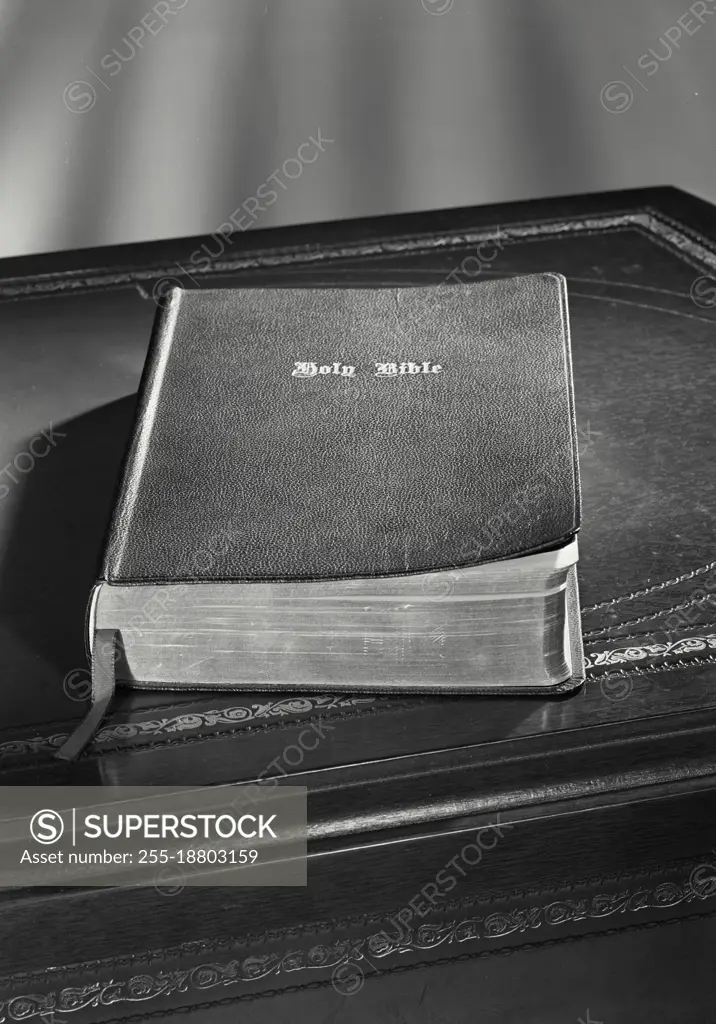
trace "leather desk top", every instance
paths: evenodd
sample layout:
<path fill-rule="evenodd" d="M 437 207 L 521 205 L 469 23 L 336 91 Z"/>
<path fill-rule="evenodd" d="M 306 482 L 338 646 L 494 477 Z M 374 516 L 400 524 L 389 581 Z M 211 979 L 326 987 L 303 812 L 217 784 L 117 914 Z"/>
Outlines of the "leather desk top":
<path fill-rule="evenodd" d="M 713 857 L 716 697 L 716 528 L 713 464 L 716 292 L 716 210 L 674 189 L 649 190 L 257 232 L 225 242 L 206 272 L 195 269 L 191 256 L 204 244 L 216 253 L 216 239 L 187 239 L 0 262 L 1 397 L 0 618 L 3 691 L 0 758 L 2 784 L 250 781 L 277 760 L 308 721 L 328 723 L 325 739 L 289 775 L 309 787 L 314 856 L 305 893 L 204 899 L 188 889 L 172 902 L 155 894 L 6 895 L 0 922 L 0 968 L 9 994 L 62 992 L 49 968 L 97 960 L 63 975 L 73 986 L 123 981 L 117 998 L 91 996 L 65 1012 L 67 1021 L 109 1020 L 196 1004 L 222 1018 L 221 1001 L 313 985 L 351 1013 L 370 1012 L 330 989 L 336 957 L 365 966 L 372 926 L 405 903 L 454 845 L 454 832 L 504 815 L 520 835 L 462 886 L 449 928 L 445 913 L 393 951 L 379 950 L 380 964 L 444 964 L 416 975 L 447 979 L 455 956 L 539 944 L 546 978 L 549 941 L 683 919 L 658 935 L 684 928 L 683 948 L 696 941 L 685 923 L 695 915 L 709 929 L 716 886 L 694 888 L 693 871 Z M 53 762 L 53 751 L 82 712 L 87 674 L 83 648 L 83 612 L 96 567 L 154 313 L 153 291 L 172 277 L 191 287 L 242 284 L 370 285 L 439 283 L 452 273 L 469 280 L 545 270 L 561 271 L 568 278 L 583 496 L 580 579 L 589 680 L 583 690 L 570 698 L 368 698 L 324 696 L 279 699 L 265 694 L 205 695 L 123 692 L 94 745 L 75 766 Z M 155 979 L 165 968 L 196 967 L 209 951 L 222 970 L 173 988 Z M 139 1000 L 129 982 L 142 972 L 128 959 L 154 949 L 153 989 Z M 237 943 L 268 966 L 251 978 L 229 977 Z M 506 915 L 493 935 L 467 923 L 480 899 Z M 493 995 L 509 1018 L 498 967 L 489 967 Z M 45 922 L 66 919 L 61 957 Z M 287 1013 L 286 995 L 249 1011 Z M 546 910 L 569 891 L 582 909 Z M 324 938 L 299 943 L 296 937 L 319 927 Z M 281 958 L 305 945 L 294 968 Z M 565 1018 L 585 1017 L 589 997 Z M 591 1016 L 613 1022 L 603 1002 Z M 37 969 L 31 985 L 15 973 Z M 353 939 L 354 956 L 336 944 Z M 191 939 L 205 945 L 175 951 Z"/>

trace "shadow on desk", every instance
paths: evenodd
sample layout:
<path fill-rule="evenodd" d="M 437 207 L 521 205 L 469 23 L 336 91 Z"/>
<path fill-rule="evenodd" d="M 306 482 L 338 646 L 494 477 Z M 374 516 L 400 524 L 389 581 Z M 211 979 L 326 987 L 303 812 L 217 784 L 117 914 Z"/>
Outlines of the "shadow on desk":
<path fill-rule="evenodd" d="M 19 478 L 5 550 L 0 555 L 0 622 L 5 639 L 4 706 L 9 709 L 4 725 L 75 716 L 76 710 L 62 690 L 61 681 L 71 672 L 85 667 L 84 624 L 88 597 L 98 570 L 101 550 L 133 418 L 136 396 L 129 396 L 79 417 L 53 426 L 54 446 L 45 457 L 36 459 L 31 472 Z M 37 687 L 36 669 L 40 677 L 55 684 Z M 34 446 L 39 453 L 46 446 L 36 442 Z"/>

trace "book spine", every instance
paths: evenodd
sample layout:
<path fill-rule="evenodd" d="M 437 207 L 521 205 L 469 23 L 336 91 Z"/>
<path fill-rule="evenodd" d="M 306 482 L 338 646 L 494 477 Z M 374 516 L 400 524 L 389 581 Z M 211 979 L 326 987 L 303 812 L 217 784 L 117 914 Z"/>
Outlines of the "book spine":
<path fill-rule="evenodd" d="M 172 289 L 159 309 L 155 318 L 148 354 L 139 388 L 135 424 L 121 474 L 121 480 L 105 545 L 100 571 L 100 580 L 109 582 L 118 575 L 129 530 L 157 408 L 163 379 L 173 339 L 176 322 L 184 290 L 178 287 Z"/>
<path fill-rule="evenodd" d="M 571 344 L 571 338 L 567 281 L 563 274 L 553 274 L 560 284 L 560 303 L 565 354 L 566 385 L 569 404 L 571 427 L 572 453 L 572 460 L 574 472 L 574 518 L 577 532 L 581 524 L 581 484 L 579 464 L 579 441 L 577 427 L 574 392 L 574 381 Z"/>

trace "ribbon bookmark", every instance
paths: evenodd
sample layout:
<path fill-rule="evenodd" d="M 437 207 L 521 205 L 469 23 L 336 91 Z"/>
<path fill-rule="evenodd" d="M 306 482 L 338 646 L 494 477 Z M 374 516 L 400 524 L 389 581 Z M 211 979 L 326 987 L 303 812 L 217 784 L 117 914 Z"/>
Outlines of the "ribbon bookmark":
<path fill-rule="evenodd" d="M 91 707 L 84 719 L 55 754 L 57 758 L 70 761 L 76 759 L 93 738 L 113 699 L 115 688 L 115 673 L 117 629 L 97 629 L 94 634 L 91 658 Z"/>

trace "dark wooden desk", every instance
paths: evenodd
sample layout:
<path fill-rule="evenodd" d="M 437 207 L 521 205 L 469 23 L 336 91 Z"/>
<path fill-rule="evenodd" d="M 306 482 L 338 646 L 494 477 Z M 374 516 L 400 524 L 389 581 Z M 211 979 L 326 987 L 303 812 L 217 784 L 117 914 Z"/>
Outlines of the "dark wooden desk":
<path fill-rule="evenodd" d="M 0 783 L 220 783 L 275 775 L 309 786 L 311 833 L 310 885 L 304 890 L 185 890 L 169 898 L 153 890 L 4 893 L 0 918 L 0 1020 L 134 1021 L 194 1006 L 197 1020 L 268 1019 L 578 1021 L 707 1021 L 715 992 L 704 944 L 713 940 L 716 903 L 716 512 L 713 456 L 716 298 L 716 210 L 674 189 L 658 189 L 258 232 L 228 240 L 190 239 L 5 261 L 0 266 L 3 430 L 0 498 L 2 710 Z M 580 572 L 589 675 L 584 691 L 567 699 L 498 698 L 422 699 L 180 695 L 123 693 L 92 749 L 74 766 L 53 762 L 53 752 L 83 709 L 86 675 L 82 636 L 83 619 L 154 313 L 153 293 L 170 277 L 193 287 L 238 284 L 415 284 L 539 271 L 561 270 L 569 281 L 584 504 Z M 440 908 L 423 914 L 421 890 L 452 862 L 457 881 Z M 478 828 L 498 823 L 490 836 L 479 862 L 467 867 L 460 853 Z M 302 731 L 314 725 L 321 740 L 310 750 L 298 746 Z M 218 255 L 199 269 L 202 243 Z"/>

